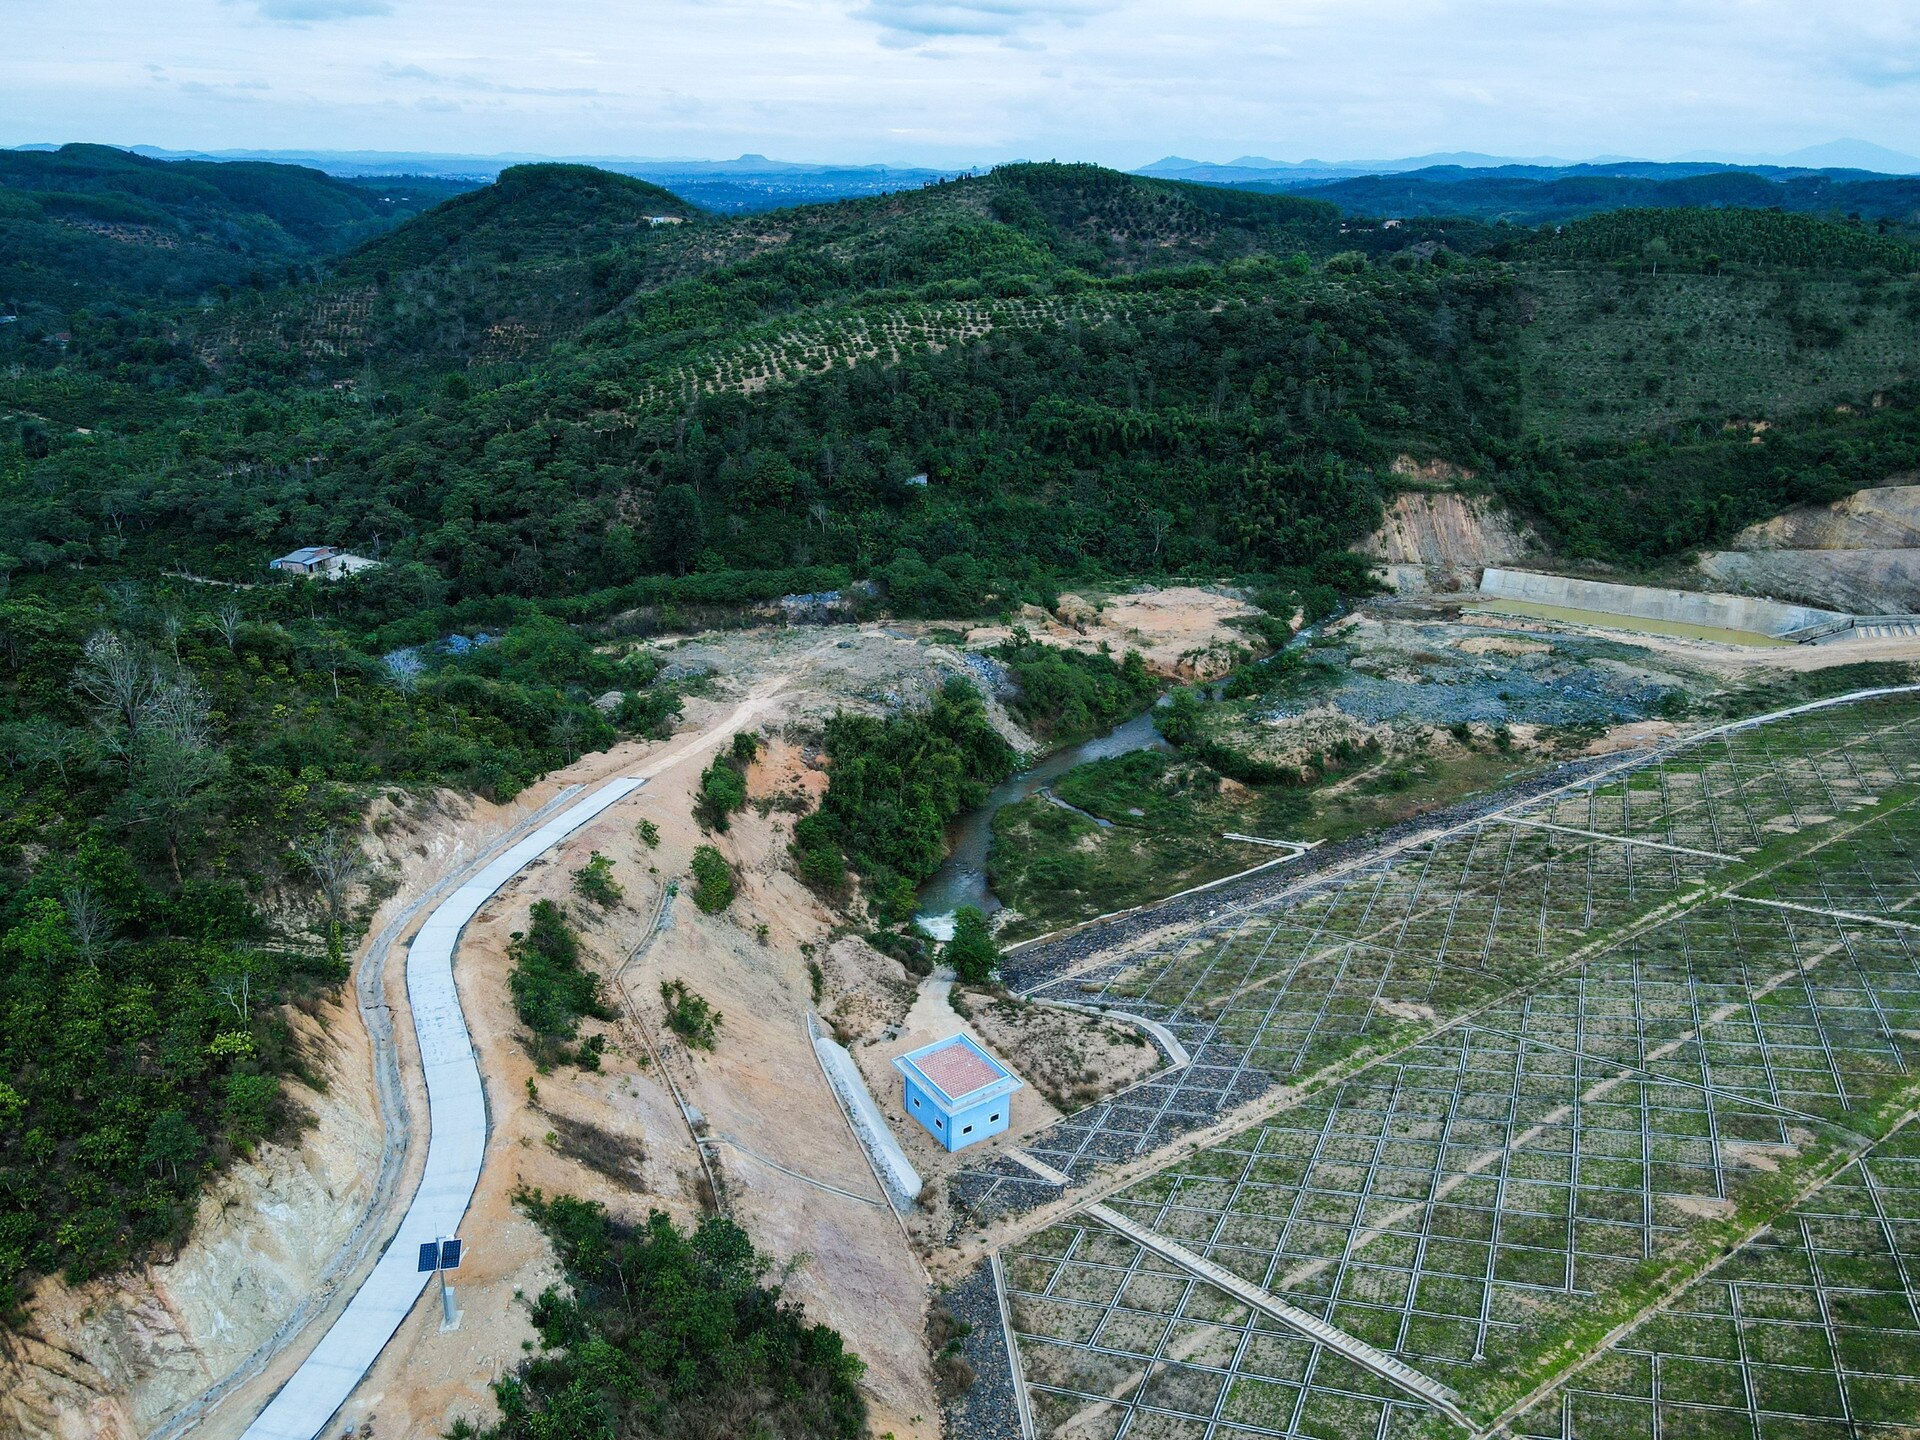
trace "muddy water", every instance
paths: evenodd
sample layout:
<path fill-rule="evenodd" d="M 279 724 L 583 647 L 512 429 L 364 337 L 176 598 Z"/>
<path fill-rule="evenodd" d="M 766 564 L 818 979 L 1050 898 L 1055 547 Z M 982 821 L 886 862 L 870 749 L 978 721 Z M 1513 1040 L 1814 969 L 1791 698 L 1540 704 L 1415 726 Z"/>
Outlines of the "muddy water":
<path fill-rule="evenodd" d="M 1168 749 L 1154 729 L 1150 712 L 1128 721 L 1103 735 L 1051 753 L 1029 769 L 1018 773 L 992 790 L 983 804 L 959 818 L 949 831 L 949 857 L 920 890 L 917 918 L 922 927 L 941 940 L 951 937 L 954 912 L 962 905 L 974 905 L 989 913 L 1003 907 L 987 886 L 986 859 L 991 842 L 993 817 L 1000 808 L 1040 793 L 1068 771 L 1084 763 L 1151 748 Z"/>
<path fill-rule="evenodd" d="M 1542 619 L 1580 626 L 1694 639 L 1723 644 L 1756 647 L 1779 647 L 1793 645 L 1792 641 L 1758 632 L 1722 628 L 1684 622 L 1573 608 L 1501 597 L 1469 607 L 1469 612 L 1501 616 Z"/>

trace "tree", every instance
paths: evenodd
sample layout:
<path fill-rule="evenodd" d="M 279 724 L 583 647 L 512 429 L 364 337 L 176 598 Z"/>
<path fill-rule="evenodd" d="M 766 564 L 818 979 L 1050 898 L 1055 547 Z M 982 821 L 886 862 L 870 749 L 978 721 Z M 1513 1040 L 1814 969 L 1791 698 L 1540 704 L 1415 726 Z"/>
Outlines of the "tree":
<path fill-rule="evenodd" d="M 138 764 L 140 741 L 162 679 L 146 649 L 111 631 L 101 630 L 89 638 L 84 647 L 82 663 L 75 673 L 74 685 L 93 705 L 94 723 L 107 749 L 122 758 L 130 775 Z"/>
<path fill-rule="evenodd" d="M 115 921 L 102 898 L 92 887 L 84 883 L 74 883 L 63 888 L 61 900 L 75 951 L 90 968 L 97 970 L 101 961 L 117 946 Z"/>
<path fill-rule="evenodd" d="M 685 574 L 691 568 L 694 558 L 702 552 L 705 539 L 705 524 L 702 504 L 698 492 L 688 485 L 678 484 L 664 487 L 655 498 L 652 532 L 652 545 L 655 561 L 662 568 L 676 574 Z"/>
<path fill-rule="evenodd" d="M 977 906 L 962 906 L 956 911 L 953 935 L 942 951 L 942 961 L 951 967 L 962 982 L 972 985 L 988 985 L 995 979 L 1000 957 L 984 914 Z"/>
<path fill-rule="evenodd" d="M 242 1024 L 251 1022 L 254 982 L 260 970 L 258 958 L 248 951 L 224 951 L 216 958 L 209 972 L 208 980 L 211 991 L 232 1008 Z"/>
<path fill-rule="evenodd" d="M 389 681 L 402 694 L 411 695 L 415 693 L 426 670 L 426 666 L 417 649 L 411 647 L 390 652 L 381 658 Z"/>
<path fill-rule="evenodd" d="M 236 650 L 238 637 L 244 619 L 242 611 L 236 602 L 230 599 L 221 602 L 207 619 L 219 635 L 230 652 Z"/>
<path fill-rule="evenodd" d="M 169 609 L 162 614 L 160 621 L 160 628 L 168 643 L 173 663 L 177 668 L 181 663 L 179 647 L 181 637 L 185 628 L 185 621 L 176 611 Z"/>
<path fill-rule="evenodd" d="M 71 762 L 83 759 L 89 750 L 85 731 L 63 724 L 46 714 L 37 714 L 7 729 L 6 737 L 15 762 L 31 772 L 53 769 L 63 787 L 69 779 L 68 767 Z"/>
<path fill-rule="evenodd" d="M 211 742 L 208 696 L 190 676 L 162 682 L 146 705 L 149 717 L 135 758 L 130 787 L 119 803 L 130 823 L 152 827 L 161 837 L 176 883 L 184 883 L 181 856 L 184 839 L 200 814 L 207 789 L 227 770 L 225 758 Z"/>
<path fill-rule="evenodd" d="M 695 886 L 693 897 L 697 906 L 703 913 L 714 914 L 726 909 L 735 897 L 735 882 L 732 868 L 718 849 L 710 845 L 701 845 L 694 852 L 691 865 Z"/>
<path fill-rule="evenodd" d="M 319 837 L 294 843 L 294 853 L 304 865 L 319 891 L 325 908 L 329 957 L 337 963 L 342 959 L 341 930 L 347 915 L 347 904 L 352 888 L 368 875 L 370 867 L 358 839 L 344 836 L 337 828 L 329 827 Z"/>
<path fill-rule="evenodd" d="M 327 671 L 331 681 L 333 697 L 336 702 L 340 699 L 339 675 L 342 669 L 358 665 L 360 656 L 348 645 L 344 636 L 328 629 L 316 640 L 304 647 L 307 660 L 314 668 Z"/>
<path fill-rule="evenodd" d="M 149 1125 L 139 1162 L 155 1167 L 156 1173 L 163 1165 L 177 1185 L 181 1167 L 194 1168 L 204 1151 L 202 1137 L 185 1113 L 177 1109 L 168 1109 L 157 1114 Z"/>

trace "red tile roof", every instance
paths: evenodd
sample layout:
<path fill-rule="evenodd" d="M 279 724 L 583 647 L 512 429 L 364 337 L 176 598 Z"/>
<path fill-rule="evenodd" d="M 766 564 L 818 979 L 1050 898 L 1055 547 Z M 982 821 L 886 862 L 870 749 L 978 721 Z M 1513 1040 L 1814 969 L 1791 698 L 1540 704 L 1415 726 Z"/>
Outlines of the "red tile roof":
<path fill-rule="evenodd" d="M 971 1049 L 958 1036 L 943 1048 L 919 1057 L 912 1063 L 950 1098 L 956 1100 L 1002 1078 L 1002 1072 Z"/>

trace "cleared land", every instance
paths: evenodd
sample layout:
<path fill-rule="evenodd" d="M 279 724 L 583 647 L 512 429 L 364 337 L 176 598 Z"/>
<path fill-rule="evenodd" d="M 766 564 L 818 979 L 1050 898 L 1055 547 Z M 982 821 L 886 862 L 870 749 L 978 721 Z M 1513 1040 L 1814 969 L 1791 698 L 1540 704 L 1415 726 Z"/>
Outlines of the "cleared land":
<path fill-rule="evenodd" d="M 1391 1436 L 1459 1433 L 1431 1404 L 1116 1232 L 1072 1203 L 1093 1200 L 1450 1390 L 1477 1423 L 1532 1436 L 1829 1434 L 1814 1421 L 1893 1423 L 1915 1365 L 1887 1359 L 1888 1332 L 1920 1327 L 1891 1201 L 1905 1138 L 1883 1145 L 1920 1099 L 1920 806 L 1920 701 L 1904 695 L 1828 708 L 1685 741 L 1618 771 L 1384 852 L 1114 954 L 1051 951 L 1028 960 L 1037 995 L 1130 1009 L 1169 1026 L 1195 1060 L 1028 1140 L 1030 1153 L 1077 1182 L 1073 1197 L 1005 1160 L 972 1175 L 965 1199 L 1000 1235 L 1012 1323 L 1040 1432 L 1053 1437 Z M 1741 1350 L 1747 1313 L 1731 1309 L 1784 1250 L 1781 1313 L 1757 1310 L 1762 1350 Z M 1714 1335 L 1704 1356 L 1674 1335 Z"/>

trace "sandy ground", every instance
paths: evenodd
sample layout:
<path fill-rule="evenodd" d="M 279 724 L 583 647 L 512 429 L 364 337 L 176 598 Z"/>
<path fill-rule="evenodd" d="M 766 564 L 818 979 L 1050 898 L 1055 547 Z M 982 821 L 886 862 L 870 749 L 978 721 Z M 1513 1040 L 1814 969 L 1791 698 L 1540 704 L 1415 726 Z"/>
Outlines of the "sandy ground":
<path fill-rule="evenodd" d="M 977 627 L 967 633 L 969 647 L 988 647 L 1010 640 L 1015 624 L 1043 643 L 1094 653 L 1104 646 L 1117 656 L 1137 650 L 1150 670 L 1164 677 L 1185 680 L 1216 678 L 1264 647 L 1231 621 L 1257 616 L 1260 611 L 1229 591 L 1191 586 L 1144 587 L 1111 596 L 1062 595 L 1051 613 L 1034 606 L 1024 606 L 1011 625 Z"/>

